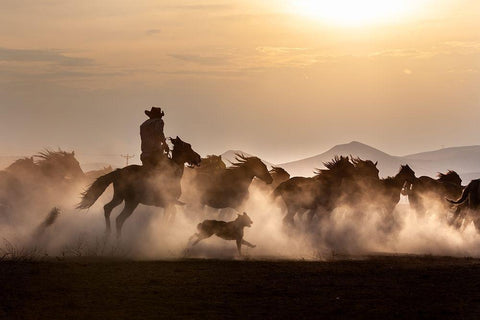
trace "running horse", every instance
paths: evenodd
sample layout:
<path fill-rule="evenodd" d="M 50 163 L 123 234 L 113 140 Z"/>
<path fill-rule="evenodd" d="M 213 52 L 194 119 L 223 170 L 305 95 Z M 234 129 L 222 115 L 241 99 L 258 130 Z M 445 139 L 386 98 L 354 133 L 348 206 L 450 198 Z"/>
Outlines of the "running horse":
<path fill-rule="evenodd" d="M 104 212 L 106 224 L 106 234 L 110 235 L 110 215 L 113 209 L 125 200 L 125 205 L 121 213 L 116 219 L 116 226 L 117 238 L 121 237 L 121 230 L 125 221 L 134 211 L 139 204 L 164 208 L 166 215 L 172 215 L 175 211 L 175 205 L 179 203 L 178 199 L 181 194 L 181 187 L 180 183 L 184 170 L 186 164 L 190 166 L 198 166 L 201 161 L 200 155 L 193 150 L 190 144 L 183 141 L 178 137 L 169 139 L 173 143 L 172 158 L 166 158 L 157 168 L 150 169 L 137 165 L 131 165 L 102 176 L 97 179 L 82 195 L 82 199 L 76 208 L 81 209 L 90 208 L 102 194 L 109 185 L 113 183 L 114 191 L 113 199 L 104 206 Z"/>
<path fill-rule="evenodd" d="M 240 154 L 236 154 L 236 161 L 231 167 L 217 171 L 215 175 L 199 175 L 196 177 L 195 186 L 198 192 L 197 201 L 201 208 L 208 206 L 217 209 L 231 208 L 239 211 L 242 205 L 248 197 L 249 193 L 248 189 L 254 177 L 256 177 L 268 184 L 271 184 L 273 180 L 265 164 L 257 157 L 248 157 Z"/>

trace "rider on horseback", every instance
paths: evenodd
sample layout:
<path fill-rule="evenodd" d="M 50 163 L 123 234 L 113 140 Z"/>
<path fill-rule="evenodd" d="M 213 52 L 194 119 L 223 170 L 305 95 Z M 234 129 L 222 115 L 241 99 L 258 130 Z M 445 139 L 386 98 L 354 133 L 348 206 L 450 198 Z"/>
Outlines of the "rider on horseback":
<path fill-rule="evenodd" d="M 163 119 L 164 113 L 159 107 L 152 107 L 151 110 L 145 110 L 145 114 L 150 118 L 140 126 L 141 144 L 141 159 L 143 166 L 152 168 L 156 166 L 168 157 L 169 148 L 166 142 L 166 139 L 163 131 L 164 127 L 164 123 Z"/>

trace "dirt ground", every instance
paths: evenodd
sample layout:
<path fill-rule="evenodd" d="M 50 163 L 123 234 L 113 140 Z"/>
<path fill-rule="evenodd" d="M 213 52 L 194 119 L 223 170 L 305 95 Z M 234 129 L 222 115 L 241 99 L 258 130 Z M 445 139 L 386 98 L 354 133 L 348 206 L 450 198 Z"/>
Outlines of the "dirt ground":
<path fill-rule="evenodd" d="M 480 319 L 480 260 L 468 258 L 454 258 L 422 256 L 376 256 L 366 258 L 324 262 L 286 261 L 185 260 L 173 261 L 134 261 L 98 259 L 69 259 L 62 261 L 20 262 L 6 261 L 0 262 L 0 318 L 11 319 L 150 319 L 173 318 L 288 318 L 298 319 L 313 318 L 363 318 L 376 319 L 423 318 L 436 319 L 441 318 Z"/>

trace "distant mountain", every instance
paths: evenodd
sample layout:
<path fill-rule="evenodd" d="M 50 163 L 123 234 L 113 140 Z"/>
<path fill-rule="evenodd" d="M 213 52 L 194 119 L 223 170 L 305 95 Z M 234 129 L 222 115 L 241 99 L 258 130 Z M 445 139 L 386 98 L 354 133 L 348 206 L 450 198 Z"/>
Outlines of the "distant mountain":
<path fill-rule="evenodd" d="M 363 159 L 368 159 L 374 161 L 378 161 L 378 167 L 382 176 L 394 175 L 398 170 L 401 164 L 405 164 L 404 160 L 400 157 L 393 156 L 365 144 L 355 141 L 350 142 L 350 143 L 338 145 L 321 154 L 301 160 L 280 164 L 278 165 L 288 171 L 291 175 L 312 176 L 314 168 L 324 168 L 323 163 L 329 161 L 335 157 L 340 155 L 347 156 L 351 155 L 355 157 L 359 157 Z"/>
<path fill-rule="evenodd" d="M 230 167 L 230 163 L 235 161 L 236 154 L 242 154 L 248 157 L 250 157 L 255 156 L 246 152 L 244 152 L 240 150 L 229 150 L 221 154 L 222 159 L 228 167 L 229 165 Z M 271 163 L 263 159 L 261 159 L 264 164 L 270 169 L 274 164 Z"/>
<path fill-rule="evenodd" d="M 468 179 L 476 172 L 480 172 L 480 146 L 465 146 L 463 147 L 455 147 L 420 153 L 404 156 L 406 160 L 414 162 L 423 161 L 424 165 L 431 171 L 438 172 L 451 169 L 463 174 L 469 174 Z"/>
<path fill-rule="evenodd" d="M 458 172 L 466 184 L 474 178 L 480 178 L 480 162 L 480 146 L 473 146 L 446 148 L 439 150 L 420 153 L 404 156 L 394 156 L 362 143 L 354 141 L 349 143 L 338 145 L 321 154 L 301 160 L 280 164 L 279 165 L 289 172 L 291 175 L 312 176 L 314 168 L 323 168 L 323 162 L 329 161 L 336 155 L 347 155 L 358 156 L 363 159 L 369 159 L 377 162 L 381 177 L 395 175 L 398 171 L 400 165 L 405 164 L 409 164 L 418 176 L 426 175 L 434 177 L 438 172 L 444 172 L 448 170 L 454 170 Z"/>

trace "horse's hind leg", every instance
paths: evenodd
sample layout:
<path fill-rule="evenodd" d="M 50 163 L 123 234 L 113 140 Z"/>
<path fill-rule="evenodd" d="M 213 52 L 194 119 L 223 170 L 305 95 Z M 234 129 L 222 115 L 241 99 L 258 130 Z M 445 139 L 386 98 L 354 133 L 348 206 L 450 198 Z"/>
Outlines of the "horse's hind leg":
<path fill-rule="evenodd" d="M 127 218 L 131 215 L 138 205 L 140 203 L 132 201 L 131 201 L 127 201 L 125 202 L 125 206 L 124 208 L 120 214 L 116 219 L 116 224 L 117 238 L 121 238 L 121 230 L 124 223 Z"/>
<path fill-rule="evenodd" d="M 116 206 L 120 205 L 123 201 L 123 199 L 119 196 L 115 194 L 112 200 L 104 206 L 104 213 L 106 225 L 106 235 L 109 236 L 111 232 L 110 216 L 112 211 Z"/>

